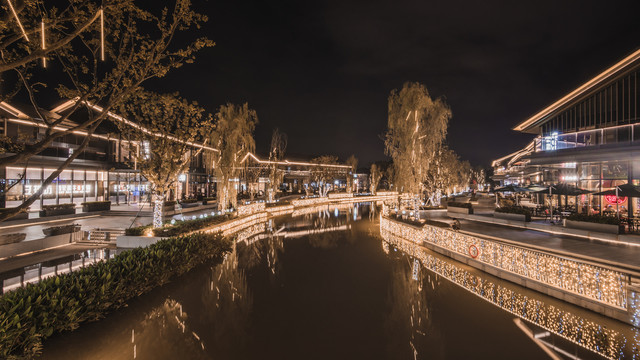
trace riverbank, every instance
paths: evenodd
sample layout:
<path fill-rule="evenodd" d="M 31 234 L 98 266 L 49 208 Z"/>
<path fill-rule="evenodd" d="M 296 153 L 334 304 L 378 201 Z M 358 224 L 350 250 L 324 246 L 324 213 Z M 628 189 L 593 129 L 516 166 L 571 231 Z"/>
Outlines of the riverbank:
<path fill-rule="evenodd" d="M 586 259 L 566 254 L 559 254 L 551 249 L 528 246 L 522 243 L 515 244 L 475 234 L 471 235 L 445 228 L 428 225 L 416 226 L 383 216 L 380 221 L 380 229 L 382 236 L 395 236 L 408 240 L 478 269 L 504 279 L 635 326 L 639 326 L 637 314 L 640 310 L 635 300 L 640 292 L 638 285 L 640 273 L 628 267 L 622 268 L 599 262 L 595 259 Z"/>

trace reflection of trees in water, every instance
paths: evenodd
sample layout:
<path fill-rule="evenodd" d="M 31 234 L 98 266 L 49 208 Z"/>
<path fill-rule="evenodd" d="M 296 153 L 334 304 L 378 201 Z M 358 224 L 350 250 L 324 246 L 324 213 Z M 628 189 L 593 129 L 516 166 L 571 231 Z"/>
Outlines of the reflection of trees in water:
<path fill-rule="evenodd" d="M 419 246 L 412 242 L 404 240 L 384 230 L 381 235 L 388 244 L 389 252 L 392 257 L 396 248 L 405 253 L 411 254 L 420 260 L 422 266 L 487 301 L 541 329 L 549 331 L 553 334 L 584 348 L 611 359 L 622 359 L 630 355 L 635 359 L 640 359 L 640 349 L 638 343 L 639 329 L 616 321 L 603 321 L 610 326 L 603 325 L 600 316 L 586 312 L 584 316 L 567 311 L 543 300 L 533 292 L 525 294 L 521 293 L 515 285 L 497 283 L 483 277 L 482 273 L 476 274 L 458 266 L 456 262 L 440 256 L 435 256 L 426 249 Z"/>
<path fill-rule="evenodd" d="M 281 271 L 281 264 L 279 260 L 284 252 L 283 236 L 269 235 L 268 237 L 261 239 L 250 244 L 250 245 L 238 247 L 238 258 L 240 263 L 249 270 L 257 268 L 269 268 L 269 276 L 272 283 L 279 278 L 279 275 Z"/>
<path fill-rule="evenodd" d="M 426 293 L 423 289 L 423 272 L 419 270 L 417 280 L 413 280 L 413 273 L 414 259 L 403 254 L 391 255 L 396 258 L 392 265 L 392 272 L 388 299 L 390 311 L 385 320 L 385 329 L 388 341 L 387 348 L 387 357 L 391 359 L 407 359 L 418 357 L 425 352 L 434 353 L 434 348 L 426 349 L 427 333 L 432 341 L 435 334 L 430 325 L 430 313 L 429 304 L 426 299 Z"/>
<path fill-rule="evenodd" d="M 207 344 L 214 344 L 215 349 L 208 353 L 235 354 L 241 354 L 247 339 L 247 335 L 249 331 L 250 314 L 253 306 L 253 299 L 248 287 L 244 271 L 238 267 L 238 258 L 235 244 L 233 252 L 228 254 L 220 265 L 211 267 L 208 282 L 202 290 L 201 300 L 203 305 L 199 320 L 207 325 L 206 340 Z"/>
<path fill-rule="evenodd" d="M 195 332 L 189 325 L 188 320 L 188 314 L 182 310 L 182 304 L 173 299 L 167 298 L 163 304 L 154 308 L 147 314 L 142 322 L 132 332 L 131 340 L 134 348 L 134 352 L 138 358 L 157 358 L 162 354 L 181 354 L 181 357 L 187 359 L 203 359 L 207 358 L 204 345 L 201 340 L 200 335 Z"/>

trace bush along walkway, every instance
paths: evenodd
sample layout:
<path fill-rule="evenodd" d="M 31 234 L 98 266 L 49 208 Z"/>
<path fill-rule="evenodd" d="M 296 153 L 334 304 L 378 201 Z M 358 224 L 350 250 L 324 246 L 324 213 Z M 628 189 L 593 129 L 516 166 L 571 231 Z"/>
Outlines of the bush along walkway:
<path fill-rule="evenodd" d="M 145 293 L 158 286 L 162 285 L 211 259 L 220 259 L 231 250 L 232 240 L 219 234 L 192 233 L 188 235 L 166 238 L 146 248 L 138 248 L 119 254 L 113 259 L 103 262 L 69 273 L 46 279 L 36 284 L 30 284 L 0 297 L 0 358 L 5 359 L 29 358 L 38 354 L 42 347 L 42 341 L 57 332 L 76 329 L 81 323 L 100 319 L 108 312 L 123 306 L 130 299 Z"/>

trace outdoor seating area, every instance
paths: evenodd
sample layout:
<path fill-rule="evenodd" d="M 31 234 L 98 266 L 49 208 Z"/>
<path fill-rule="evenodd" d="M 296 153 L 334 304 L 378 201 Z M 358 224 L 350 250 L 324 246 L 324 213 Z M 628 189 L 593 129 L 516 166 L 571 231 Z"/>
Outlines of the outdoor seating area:
<path fill-rule="evenodd" d="M 633 233 L 640 234 L 640 208 L 632 206 L 632 199 L 640 198 L 640 187 L 630 184 L 619 185 L 607 190 L 598 192 L 583 189 L 563 183 L 549 186 L 533 185 L 522 187 L 511 184 L 495 190 L 496 202 L 496 207 L 513 206 L 528 208 L 531 212 L 533 219 L 539 221 L 545 221 L 557 224 L 575 214 L 581 214 L 594 216 L 613 217 L 619 219 L 621 230 L 625 233 Z M 587 196 L 600 198 L 599 203 L 605 203 L 604 207 L 584 200 Z"/>

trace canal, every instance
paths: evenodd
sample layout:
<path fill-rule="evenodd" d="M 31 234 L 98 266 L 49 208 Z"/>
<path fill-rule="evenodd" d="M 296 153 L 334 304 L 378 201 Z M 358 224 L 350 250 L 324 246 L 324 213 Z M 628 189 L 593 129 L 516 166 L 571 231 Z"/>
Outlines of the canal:
<path fill-rule="evenodd" d="M 488 275 L 399 239 L 381 237 L 376 207 L 352 205 L 315 208 L 276 218 L 240 233 L 234 250 L 222 263 L 205 265 L 166 285 L 130 302 L 129 306 L 112 313 L 100 321 L 84 324 L 77 330 L 56 335 L 44 342 L 43 359 L 426 359 L 549 359 L 542 347 L 551 348 L 562 358 L 599 359 L 640 359 L 638 329 Z"/>

